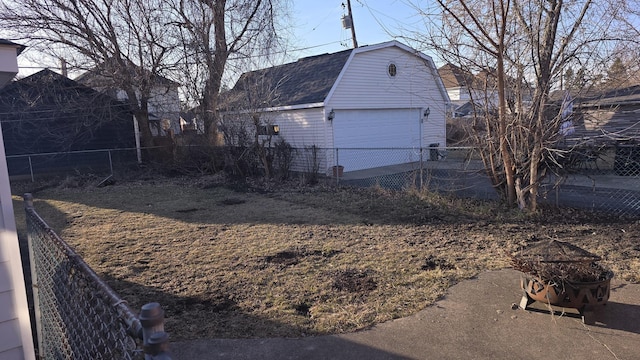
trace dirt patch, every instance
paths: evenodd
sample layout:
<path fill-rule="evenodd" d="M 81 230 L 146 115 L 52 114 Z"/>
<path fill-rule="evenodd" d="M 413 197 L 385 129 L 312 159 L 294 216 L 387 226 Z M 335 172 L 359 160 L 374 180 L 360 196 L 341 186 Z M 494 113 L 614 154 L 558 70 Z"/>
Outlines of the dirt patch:
<path fill-rule="evenodd" d="M 295 265 L 299 263 L 299 257 L 304 256 L 298 251 L 282 251 L 272 255 L 264 257 L 264 262 L 271 264 L 277 264 L 284 267 L 289 266 Z"/>
<path fill-rule="evenodd" d="M 223 205 L 237 205 L 242 204 L 246 202 L 246 200 L 238 198 L 226 198 L 222 200 L 219 202 Z"/>
<path fill-rule="evenodd" d="M 348 269 L 339 271 L 332 275 L 333 281 L 333 288 L 339 291 L 345 291 L 355 293 L 369 292 L 377 289 L 377 283 L 374 278 L 373 271 L 367 270 Z"/>
<path fill-rule="evenodd" d="M 448 260 L 435 258 L 434 256 L 429 256 L 429 257 L 425 259 L 424 263 L 421 267 L 421 269 L 426 271 L 433 270 L 437 269 L 438 268 L 442 270 L 451 270 L 455 269 L 455 266 L 446 261 Z"/>

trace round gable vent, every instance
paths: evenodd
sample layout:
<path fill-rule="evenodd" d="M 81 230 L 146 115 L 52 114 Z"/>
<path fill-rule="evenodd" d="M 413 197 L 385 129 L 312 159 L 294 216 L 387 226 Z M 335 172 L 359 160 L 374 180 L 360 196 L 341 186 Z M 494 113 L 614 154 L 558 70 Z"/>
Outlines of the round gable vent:
<path fill-rule="evenodd" d="M 395 77 L 397 74 L 397 67 L 394 63 L 390 63 L 388 66 L 388 75 L 392 77 Z"/>

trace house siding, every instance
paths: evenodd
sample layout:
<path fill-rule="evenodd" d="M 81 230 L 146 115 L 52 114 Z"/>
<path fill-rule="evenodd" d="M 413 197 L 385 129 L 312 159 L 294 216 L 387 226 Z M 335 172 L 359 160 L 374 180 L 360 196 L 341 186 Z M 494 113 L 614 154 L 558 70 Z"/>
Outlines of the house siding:
<path fill-rule="evenodd" d="M 327 109 L 343 109 L 347 110 L 370 109 L 397 109 L 401 111 L 409 109 L 430 110 L 429 116 L 425 118 L 422 128 L 422 141 L 423 147 L 435 142 L 445 147 L 446 112 L 448 100 L 439 87 L 439 79 L 436 70 L 426 61 L 418 56 L 397 47 L 388 47 L 366 52 L 355 53 L 325 103 Z M 397 68 L 397 75 L 393 77 L 388 75 L 388 67 L 393 62 Z"/>
<path fill-rule="evenodd" d="M 262 118 L 270 124 L 276 124 L 280 126 L 280 136 L 292 146 L 296 148 L 301 148 L 313 145 L 320 146 L 325 143 L 326 136 L 323 115 L 324 113 L 322 108 L 315 108 L 311 109 L 306 109 L 279 111 L 279 112 L 262 115 Z"/>
<path fill-rule="evenodd" d="M 327 106 L 338 109 L 381 108 L 419 108 L 430 107 L 432 111 L 439 111 L 444 113 L 446 101 L 437 85 L 437 80 L 434 76 L 436 70 L 430 68 L 430 64 L 421 58 L 396 47 L 388 47 L 371 51 L 354 54 L 352 59 L 348 64 L 332 93 L 326 102 Z M 388 75 L 388 67 L 393 62 L 397 68 L 397 75 L 393 77 Z"/>
<path fill-rule="evenodd" d="M 305 172 L 310 169 L 310 161 L 307 155 L 311 152 L 310 148 L 314 145 L 319 149 L 321 170 L 325 168 L 327 160 L 326 155 L 328 152 L 325 150 L 331 146 L 327 142 L 328 135 L 327 132 L 327 122 L 324 118 L 324 108 L 318 107 L 318 108 L 287 110 L 261 114 L 262 122 L 280 126 L 280 131 L 279 135 L 273 137 L 272 142 L 283 139 L 294 148 L 298 149 L 291 170 Z"/>
<path fill-rule="evenodd" d="M 8 175 L 4 142 L 0 125 L 0 310 L 0 352 L 0 359 L 7 360 L 35 359 L 26 292 L 19 246 L 16 229 L 11 192 Z M 16 46 L 12 45 L 8 46 L 0 45 L 0 89 L 4 86 L 6 81 L 17 73 Z"/>

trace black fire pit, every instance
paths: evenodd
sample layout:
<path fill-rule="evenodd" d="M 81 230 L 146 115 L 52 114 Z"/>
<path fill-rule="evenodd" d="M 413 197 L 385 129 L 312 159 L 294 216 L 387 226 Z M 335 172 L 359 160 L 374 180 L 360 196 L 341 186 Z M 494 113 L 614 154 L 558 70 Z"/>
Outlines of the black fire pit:
<path fill-rule="evenodd" d="M 610 293 L 610 283 L 614 273 L 597 263 L 601 258 L 567 242 L 553 240 L 548 242 L 540 242 L 528 247 L 512 256 L 512 262 L 515 268 L 525 273 L 525 277 L 521 279 L 521 288 L 525 291 L 518 307 L 526 309 L 536 301 L 550 305 L 566 308 L 573 308 L 578 310 L 585 324 L 595 324 L 594 314 L 608 301 Z"/>

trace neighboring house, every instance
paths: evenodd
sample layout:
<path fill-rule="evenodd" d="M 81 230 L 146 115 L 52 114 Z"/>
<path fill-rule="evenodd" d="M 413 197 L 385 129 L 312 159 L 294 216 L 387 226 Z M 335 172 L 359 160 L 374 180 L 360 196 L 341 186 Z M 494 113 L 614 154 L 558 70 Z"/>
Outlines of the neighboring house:
<path fill-rule="evenodd" d="M 7 155 L 17 155 L 51 153 L 87 150 L 127 148 L 135 148 L 133 117 L 127 105 L 108 96 L 49 70 L 43 70 L 35 74 L 13 82 L 0 90 L 0 119 Z M 9 171 L 11 175 L 19 175 L 27 159 L 11 158 L 9 162 Z M 48 166 L 52 168 L 64 166 L 65 158 L 61 156 L 55 160 L 47 159 Z"/>
<path fill-rule="evenodd" d="M 498 101 L 497 76 L 494 70 L 483 70 L 474 74 L 448 62 L 437 70 L 442 79 L 451 100 L 452 107 L 450 111 L 450 117 L 463 117 L 471 115 L 475 112 L 481 114 L 487 111 L 493 111 L 497 109 Z M 513 78 L 507 77 L 507 102 L 510 102 L 509 96 L 514 99 L 518 81 Z M 531 91 L 530 86 L 526 83 L 522 83 L 519 90 L 522 100 L 526 103 L 531 100 Z"/>
<path fill-rule="evenodd" d="M 633 142 L 640 145 L 640 84 L 628 87 L 575 98 L 573 107 L 574 111 L 573 121 L 574 131 L 568 138 L 569 141 L 588 141 L 598 144 L 615 144 Z"/>
<path fill-rule="evenodd" d="M 15 221 L 13 205 L 2 135 L 0 130 L 0 340 L 0 358 L 6 360 L 35 359 L 35 353 L 23 271 Z M 25 47 L 0 38 L 0 89 L 18 73 L 17 57 Z"/>
<path fill-rule="evenodd" d="M 451 101 L 450 117 L 464 117 L 472 114 L 475 106 L 476 111 L 483 112 L 483 106 L 486 102 L 485 99 L 489 99 L 490 104 L 497 104 L 497 91 L 482 86 L 479 78 L 457 66 L 450 63 L 447 63 L 438 69 L 439 74 L 447 91 L 449 97 Z"/>
<path fill-rule="evenodd" d="M 467 115 L 471 110 L 471 94 L 470 90 L 474 79 L 473 75 L 450 63 L 447 63 L 438 69 L 438 73 L 442 80 L 451 102 L 452 108 L 451 110 L 453 117 L 457 117 Z"/>
<path fill-rule="evenodd" d="M 148 104 L 149 119 L 152 133 L 153 136 L 166 136 L 171 132 L 178 135 L 181 131 L 180 112 L 180 101 L 178 91 L 180 84 L 164 77 L 150 73 L 146 70 L 132 64 L 131 63 L 129 71 L 132 78 L 143 76 L 138 82 L 152 81 L 151 92 Z M 101 64 L 79 76 L 75 80 L 83 84 L 99 91 L 107 94 L 119 100 L 125 100 L 128 98 L 126 92 L 118 85 L 119 81 L 118 79 L 119 67 L 113 64 L 114 60 L 109 60 Z"/>
<path fill-rule="evenodd" d="M 299 59 L 295 62 L 243 74 L 233 89 L 224 95 L 223 128 L 230 123 L 260 121 L 259 132 L 285 141 L 295 148 L 302 149 L 314 146 L 327 150 L 320 161 L 320 168 L 329 170 L 335 164 L 343 166 L 345 172 L 420 160 L 420 149 L 436 144 L 445 147 L 445 115 L 449 100 L 432 58 L 396 41 Z M 304 160 L 298 160 L 293 170 L 304 170 Z"/>

